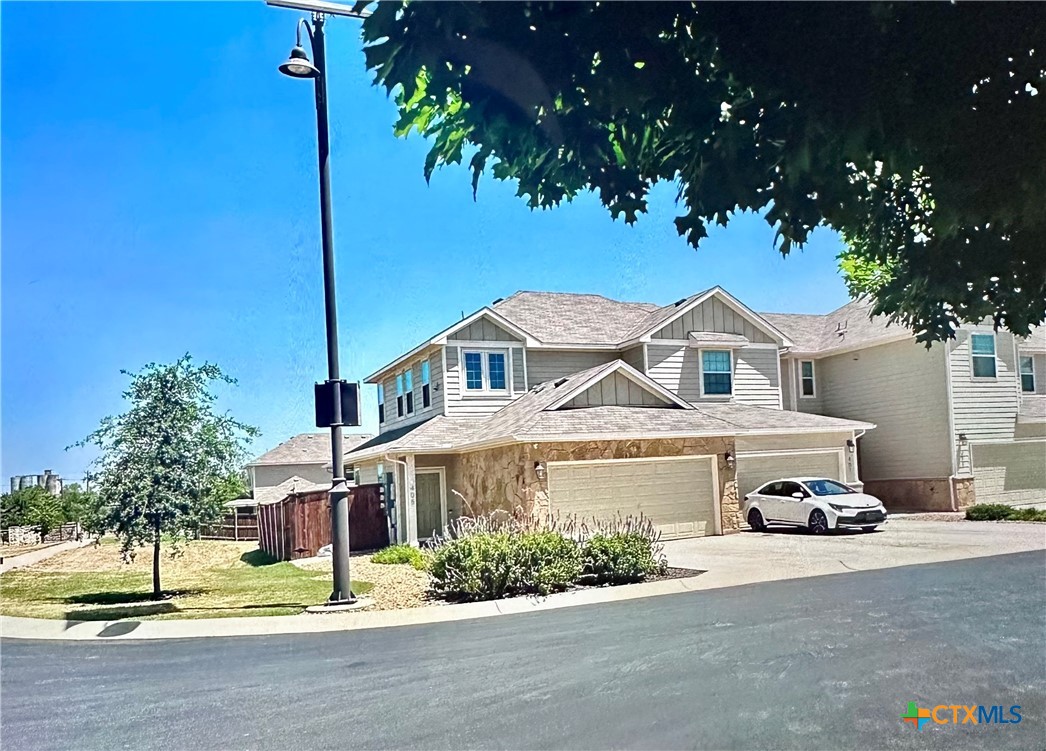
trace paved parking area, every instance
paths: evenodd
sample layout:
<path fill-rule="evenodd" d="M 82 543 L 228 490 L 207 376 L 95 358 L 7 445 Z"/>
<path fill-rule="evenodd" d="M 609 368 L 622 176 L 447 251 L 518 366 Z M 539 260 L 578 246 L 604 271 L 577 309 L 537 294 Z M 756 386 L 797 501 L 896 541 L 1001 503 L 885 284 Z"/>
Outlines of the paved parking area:
<path fill-rule="evenodd" d="M 898 519 L 889 522 L 874 533 L 840 532 L 818 537 L 795 529 L 775 529 L 764 533 L 746 532 L 724 536 L 664 542 L 666 556 L 671 566 L 708 570 L 699 580 L 701 589 L 759 582 L 954 560 L 1038 550 L 1044 551 L 1043 561 L 1046 565 L 1046 524 L 1005 522 L 953 522 Z"/>

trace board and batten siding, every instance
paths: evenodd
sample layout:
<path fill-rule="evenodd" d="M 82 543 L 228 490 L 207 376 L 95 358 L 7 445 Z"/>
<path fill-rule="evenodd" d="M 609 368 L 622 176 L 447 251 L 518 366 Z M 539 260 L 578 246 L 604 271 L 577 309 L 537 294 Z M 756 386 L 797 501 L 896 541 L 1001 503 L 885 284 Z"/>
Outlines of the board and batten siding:
<path fill-rule="evenodd" d="M 445 396 L 445 381 L 442 370 L 442 360 L 439 349 L 435 349 L 400 368 L 385 375 L 382 381 L 385 400 L 385 421 L 379 425 L 379 431 L 383 433 L 389 430 L 410 425 L 443 413 L 443 403 Z M 414 411 L 408 415 L 406 411 L 406 394 L 404 394 L 404 414 L 401 418 L 397 413 L 396 375 L 404 372 L 410 367 L 412 375 Z M 426 408 L 423 405 L 421 364 L 427 358 L 429 362 L 430 374 L 430 406 Z"/>
<path fill-rule="evenodd" d="M 463 357 L 461 353 L 474 347 L 449 344 L 445 348 L 447 370 L 445 376 L 446 387 L 445 394 L 447 415 L 455 417 L 482 417 L 490 415 L 507 405 L 526 390 L 523 362 L 524 354 L 523 347 L 512 346 L 510 342 L 505 342 L 506 347 L 500 347 L 491 342 L 490 346 L 482 348 L 506 352 L 510 374 L 508 389 L 504 392 L 488 392 L 470 393 L 464 388 Z"/>
<path fill-rule="evenodd" d="M 571 408 L 597 406 L 621 406 L 666 407 L 675 406 L 660 395 L 655 394 L 619 372 L 604 378 L 569 401 L 565 406 Z"/>
<path fill-rule="evenodd" d="M 654 340 L 660 339 L 679 340 L 686 339 L 690 331 L 700 331 L 726 333 L 741 335 L 756 343 L 774 343 L 773 339 L 755 326 L 746 317 L 739 313 L 716 297 L 713 297 L 672 320 L 651 335 Z"/>
<path fill-rule="evenodd" d="M 648 376 L 688 402 L 722 401 L 724 397 L 702 397 L 700 387 L 701 374 L 698 349 L 684 344 L 661 344 L 649 343 L 648 347 Z M 773 347 L 749 347 L 734 350 L 733 397 L 735 402 L 775 408 L 780 408 L 777 372 L 777 349 Z"/>
<path fill-rule="evenodd" d="M 643 347 L 640 345 L 623 351 L 620 355 L 620 359 L 640 372 L 644 372 L 645 370 Z"/>
<path fill-rule="evenodd" d="M 949 345 L 949 361 L 951 369 L 952 401 L 955 433 L 965 433 L 970 442 L 985 441 L 1013 440 L 1018 407 L 1019 382 L 1012 335 L 1005 332 L 994 332 L 990 326 L 973 326 L 960 329 Z M 996 379 L 973 379 L 970 352 L 971 333 L 996 335 Z"/>
<path fill-rule="evenodd" d="M 619 359 L 619 353 L 610 351 L 534 350 L 529 348 L 526 353 L 528 382 L 531 387 L 549 381 L 553 381 L 593 367 Z"/>
<path fill-rule="evenodd" d="M 487 317 L 483 316 L 449 336 L 449 340 L 476 342 L 482 341 L 503 342 L 517 342 L 521 341 L 518 337 L 503 328 Z"/>
<path fill-rule="evenodd" d="M 778 381 L 778 352 L 776 347 L 746 347 L 735 351 L 733 392 L 735 402 L 778 409 L 781 407 L 780 394 L 780 385 Z"/>
<path fill-rule="evenodd" d="M 826 415 L 875 423 L 877 428 L 869 431 L 859 442 L 861 475 L 864 480 L 943 478 L 951 475 L 952 465 L 946 381 L 946 346 L 936 344 L 928 350 L 913 339 L 871 347 L 855 352 L 841 354 L 817 360 L 820 393 Z"/>

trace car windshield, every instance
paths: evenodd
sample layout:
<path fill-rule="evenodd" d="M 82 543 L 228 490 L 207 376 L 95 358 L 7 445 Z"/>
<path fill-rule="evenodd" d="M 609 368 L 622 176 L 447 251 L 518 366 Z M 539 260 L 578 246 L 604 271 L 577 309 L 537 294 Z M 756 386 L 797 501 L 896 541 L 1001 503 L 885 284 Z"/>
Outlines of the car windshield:
<path fill-rule="evenodd" d="M 843 484 L 836 481 L 825 479 L 817 479 L 803 482 L 806 486 L 814 495 L 823 496 L 847 494 L 851 494 L 857 492 Z"/>

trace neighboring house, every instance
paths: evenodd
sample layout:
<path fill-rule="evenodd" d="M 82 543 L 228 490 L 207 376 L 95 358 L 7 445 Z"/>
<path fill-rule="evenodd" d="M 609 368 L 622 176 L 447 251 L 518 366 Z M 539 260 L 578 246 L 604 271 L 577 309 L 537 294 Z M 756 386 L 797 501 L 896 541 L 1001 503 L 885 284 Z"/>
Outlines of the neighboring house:
<path fill-rule="evenodd" d="M 1021 504 L 1044 503 L 1046 494 L 1046 329 L 1037 329 L 1026 341 L 986 324 L 959 327 L 953 340 L 928 347 L 916 342 L 910 330 L 889 324 L 884 317 L 871 317 L 871 303 L 860 299 L 826 315 L 763 314 L 763 318 L 787 334 L 794 343 L 781 358 L 784 407 L 788 409 L 873 422 L 878 427 L 860 441 L 859 461 L 866 490 L 882 498 L 890 508 L 948 510 L 961 508 L 974 502 Z"/>
<path fill-rule="evenodd" d="M 248 479 L 252 497 L 257 504 L 273 503 L 281 500 L 292 492 L 302 492 L 330 487 L 332 477 L 329 467 L 331 460 L 331 444 L 329 431 L 321 433 L 305 433 L 293 437 L 255 459 L 247 465 Z M 373 437 L 370 435 L 344 435 L 344 444 L 347 450 Z"/>
<path fill-rule="evenodd" d="M 596 295 L 520 292 L 480 310 L 419 345 L 365 379 L 378 387 L 380 434 L 346 454 L 361 483 L 386 483 L 395 538 L 413 542 L 430 536 L 459 514 L 473 515 L 497 508 L 589 516 L 644 513 L 667 538 L 729 533 L 740 529 L 739 499 L 766 481 L 785 475 L 821 475 L 861 486 L 856 450 L 857 441 L 875 423 L 785 409 L 780 356 L 796 347 L 789 334 L 717 287 L 666 306 L 615 301 Z"/>

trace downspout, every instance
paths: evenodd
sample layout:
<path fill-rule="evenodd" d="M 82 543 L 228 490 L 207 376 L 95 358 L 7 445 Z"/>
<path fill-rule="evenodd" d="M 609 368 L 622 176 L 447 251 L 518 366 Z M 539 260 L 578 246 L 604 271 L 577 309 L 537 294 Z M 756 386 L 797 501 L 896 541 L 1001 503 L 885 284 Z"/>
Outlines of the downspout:
<path fill-rule="evenodd" d="M 957 339 L 952 339 L 942 344 L 946 382 L 946 404 L 949 434 L 947 446 L 950 454 L 951 474 L 949 478 L 949 494 L 950 508 L 953 512 L 958 510 L 955 487 L 958 470 L 958 464 L 956 446 L 956 434 L 953 403 L 953 383 L 951 363 L 952 347 L 952 341 L 957 342 Z"/>
<path fill-rule="evenodd" d="M 867 433 L 867 430 L 861 430 L 860 433 L 854 432 L 852 434 L 852 439 L 854 443 L 853 466 L 855 478 L 855 482 L 859 482 L 863 485 L 863 480 L 860 473 L 857 450 L 857 441 Z"/>

